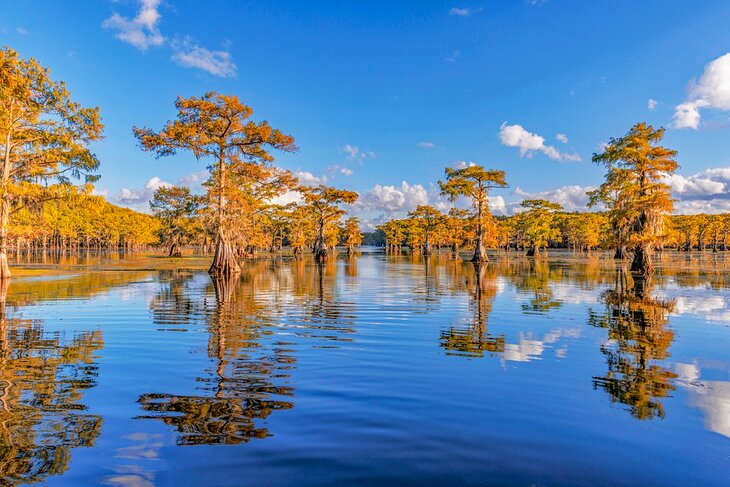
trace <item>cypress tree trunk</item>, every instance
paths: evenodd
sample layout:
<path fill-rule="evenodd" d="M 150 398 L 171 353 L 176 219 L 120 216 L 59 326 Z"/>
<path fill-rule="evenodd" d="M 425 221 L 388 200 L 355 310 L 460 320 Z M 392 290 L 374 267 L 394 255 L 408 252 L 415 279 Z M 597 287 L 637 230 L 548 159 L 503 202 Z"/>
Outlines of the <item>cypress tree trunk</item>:
<path fill-rule="evenodd" d="M 234 251 L 230 243 L 225 237 L 221 229 L 219 230 L 215 252 L 212 264 L 208 272 L 215 275 L 228 276 L 240 273 L 240 268 L 236 260 Z"/>
<path fill-rule="evenodd" d="M 485 249 L 483 243 L 483 236 L 482 213 L 482 205 L 481 200 L 478 205 L 477 212 L 477 225 L 476 246 L 474 255 L 471 262 L 481 263 L 486 262 L 489 260 Z"/>
<path fill-rule="evenodd" d="M 614 254 L 614 259 L 618 260 L 622 260 L 626 258 L 627 256 L 626 249 L 621 245 L 619 245 L 616 249 L 615 253 Z"/>
<path fill-rule="evenodd" d="M 654 272 L 651 255 L 651 248 L 640 245 L 634 249 L 634 255 L 630 270 L 633 273 L 645 276 L 651 276 Z"/>

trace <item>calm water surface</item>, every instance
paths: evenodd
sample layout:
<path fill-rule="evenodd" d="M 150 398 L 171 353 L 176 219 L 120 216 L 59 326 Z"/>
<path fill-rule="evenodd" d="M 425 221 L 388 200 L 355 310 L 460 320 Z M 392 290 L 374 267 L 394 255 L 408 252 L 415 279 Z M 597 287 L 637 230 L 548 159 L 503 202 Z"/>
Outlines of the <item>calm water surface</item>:
<path fill-rule="evenodd" d="M 630 485 L 729 485 L 730 475 L 730 259 L 723 254 L 663 254 L 655 281 L 638 287 L 608 256 L 552 252 L 548 259 L 536 261 L 499 253 L 483 268 L 446 257 L 391 256 L 368 250 L 356 258 L 341 257 L 319 268 L 310 260 L 265 260 L 247 263 L 238 279 L 214 282 L 193 259 L 188 270 L 154 270 L 154 259 L 124 256 L 62 260 L 61 273 L 49 262 L 18 264 L 21 271 L 0 294 L 4 308 L 0 325 L 0 473 L 7 484 L 40 483 L 50 485 L 339 485 L 343 484 Z"/>

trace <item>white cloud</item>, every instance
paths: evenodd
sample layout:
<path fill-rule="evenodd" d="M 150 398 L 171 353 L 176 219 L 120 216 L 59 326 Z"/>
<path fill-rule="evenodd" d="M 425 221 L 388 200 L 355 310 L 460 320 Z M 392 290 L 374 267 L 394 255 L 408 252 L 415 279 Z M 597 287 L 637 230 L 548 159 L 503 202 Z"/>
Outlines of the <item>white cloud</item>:
<path fill-rule="evenodd" d="M 562 133 L 557 133 L 555 139 L 564 144 L 567 144 L 569 141 L 568 137 L 566 134 Z"/>
<path fill-rule="evenodd" d="M 670 186 L 672 193 L 676 196 L 681 197 L 707 195 L 713 195 L 724 192 L 726 187 L 729 174 L 723 176 L 718 174 L 716 178 L 709 172 L 713 170 L 708 170 L 703 173 L 697 174 L 687 177 L 677 174 L 665 175 L 664 182 Z M 730 173 L 730 168 L 725 170 Z"/>
<path fill-rule="evenodd" d="M 327 183 L 327 178 L 325 175 L 319 176 L 319 177 L 310 172 L 298 170 L 294 172 L 295 177 L 297 177 L 301 185 L 309 186 L 313 186 Z"/>
<path fill-rule="evenodd" d="M 27 34 L 27 30 L 25 28 L 21 27 L 17 27 L 16 30 L 17 33 L 23 35 Z"/>
<path fill-rule="evenodd" d="M 470 16 L 473 12 L 474 11 L 470 8 L 462 8 L 452 7 L 449 12 L 449 15 L 455 16 L 466 17 Z"/>
<path fill-rule="evenodd" d="M 140 7 L 135 17 L 130 19 L 119 14 L 115 13 L 103 22 L 103 27 L 117 31 L 116 36 L 119 40 L 128 43 L 141 50 L 145 50 L 152 46 L 160 46 L 164 44 L 165 39 L 160 32 L 157 25 L 161 17 L 158 11 L 160 0 L 140 0 Z"/>
<path fill-rule="evenodd" d="M 596 188 L 589 186 L 568 185 L 545 191 L 533 193 L 529 193 L 524 191 L 518 187 L 514 190 L 516 195 L 524 199 L 543 199 L 558 203 L 567 211 L 584 211 L 588 210 L 588 205 L 589 199 L 586 193 Z"/>
<path fill-rule="evenodd" d="M 346 144 L 341 148 L 339 149 L 341 153 L 344 153 L 348 161 L 362 161 L 368 158 L 375 158 L 375 153 L 371 151 L 362 151 L 359 147 L 350 145 L 351 144 Z"/>
<path fill-rule="evenodd" d="M 701 117 L 700 109 L 707 108 L 712 108 L 720 110 L 730 110 L 730 52 L 712 61 L 706 65 L 703 73 L 699 80 L 691 80 L 688 89 L 688 98 L 676 107 L 674 117 L 674 128 L 690 128 L 695 129 L 699 128 Z"/>
<path fill-rule="evenodd" d="M 655 100 L 650 98 L 647 103 L 647 106 L 648 110 L 652 111 L 655 110 L 655 109 L 658 104 L 659 103 Z"/>
<path fill-rule="evenodd" d="M 405 213 L 413 210 L 419 205 L 426 205 L 429 201 L 427 190 L 421 184 L 416 184 L 412 185 L 403 180 L 400 186 L 388 185 L 376 185 L 362 196 L 360 207 L 364 209 L 379 211 L 391 214 L 398 212 Z"/>
<path fill-rule="evenodd" d="M 435 148 L 436 146 L 434 143 L 426 141 L 422 141 L 418 143 L 417 146 L 421 148 Z"/>
<path fill-rule="evenodd" d="M 475 166 L 477 164 L 471 161 L 464 161 L 458 160 L 460 161 L 456 161 L 451 165 L 456 169 L 463 169 L 467 167 Z"/>
<path fill-rule="evenodd" d="M 129 207 L 138 211 L 149 212 L 149 201 L 152 197 L 157 189 L 161 187 L 169 187 L 173 185 L 156 176 L 149 179 L 146 183 L 143 188 L 132 189 L 124 187 L 116 194 L 114 198 L 117 203 Z"/>
<path fill-rule="evenodd" d="M 340 173 L 347 176 L 350 176 L 354 174 L 354 171 L 348 168 L 344 167 L 340 169 Z"/>
<path fill-rule="evenodd" d="M 536 150 L 543 153 L 553 160 L 562 161 L 579 161 L 581 157 L 577 154 L 562 153 L 552 146 L 546 145 L 544 137 L 527 131 L 520 124 L 508 125 L 505 121 L 500 128 L 499 136 L 502 143 L 509 147 L 515 147 L 519 148 L 521 157 L 526 157 L 531 158 Z"/>
<path fill-rule="evenodd" d="M 664 178 L 664 182 L 669 185 L 672 193 L 676 200 L 675 207 L 675 214 L 720 213 L 730 211 L 730 167 L 720 167 L 718 168 L 710 168 L 696 174 L 688 176 L 677 174 L 668 175 Z"/>
<path fill-rule="evenodd" d="M 229 78 L 236 76 L 237 67 L 232 60 L 231 54 L 226 51 L 211 51 L 187 39 L 183 43 L 178 43 L 175 47 L 176 51 L 171 58 L 174 61 L 179 65 L 186 68 L 196 68 L 207 72 L 211 75 Z"/>

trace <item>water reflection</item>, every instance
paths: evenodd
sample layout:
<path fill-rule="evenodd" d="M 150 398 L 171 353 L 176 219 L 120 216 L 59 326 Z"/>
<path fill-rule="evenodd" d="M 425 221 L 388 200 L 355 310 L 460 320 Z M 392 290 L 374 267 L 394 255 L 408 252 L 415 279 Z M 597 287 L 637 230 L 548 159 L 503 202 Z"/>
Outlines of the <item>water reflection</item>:
<path fill-rule="evenodd" d="M 672 381 L 678 376 L 663 364 L 669 356 L 668 350 L 674 338 L 674 332 L 667 325 L 668 317 L 674 306 L 674 302 L 655 299 L 651 296 L 652 282 L 634 278 L 622 267 L 616 270 L 615 287 L 604 292 L 603 297 L 606 308 L 603 313 L 589 313 L 589 324 L 608 329 L 608 341 L 600 347 L 606 359 L 607 369 L 606 375 L 593 377 L 594 388 L 601 389 L 609 394 L 612 401 L 626 405 L 633 417 L 640 419 L 664 418 L 665 412 L 661 400 L 669 396 L 676 388 Z"/>
<path fill-rule="evenodd" d="M 178 445 L 213 444 L 234 444 L 248 441 L 253 438 L 264 438 L 270 435 L 263 421 L 275 411 L 294 407 L 289 399 L 295 391 L 285 383 L 295 360 L 284 342 L 275 342 L 270 348 L 262 347 L 260 341 L 265 331 L 262 311 L 256 300 L 255 287 L 256 275 L 248 273 L 242 277 L 247 285 L 242 284 L 238 275 L 216 278 L 211 283 L 214 289 L 215 305 L 203 310 L 209 329 L 208 354 L 214 366 L 198 379 L 202 393 L 197 395 L 183 395 L 168 393 L 147 393 L 138 399 L 146 414 L 140 415 L 142 419 L 158 418 L 179 431 Z M 164 324 L 179 313 L 190 315 L 189 299 L 184 294 L 186 287 L 183 282 L 193 276 L 182 274 L 175 277 L 169 287 L 164 288 L 152 303 L 154 318 Z"/>
<path fill-rule="evenodd" d="M 459 270 L 451 275 L 452 279 L 457 279 L 469 294 L 471 318 L 466 327 L 451 327 L 441 331 L 440 346 L 447 350 L 447 354 L 454 355 L 464 355 L 474 357 L 482 357 L 484 353 L 497 354 L 504 352 L 505 348 L 505 337 L 491 335 L 488 331 L 488 321 L 492 308 L 493 303 L 498 291 L 498 285 L 496 269 L 486 264 L 458 264 L 453 268 Z M 460 271 L 464 266 L 467 270 L 463 276 Z"/>
<path fill-rule="evenodd" d="M 86 407 L 82 402 L 84 391 L 96 385 L 98 370 L 93 354 L 103 347 L 101 331 L 78 333 L 46 333 L 43 320 L 18 318 L 19 311 L 13 306 L 6 306 L 9 281 L 0 282 L 0 473 L 4 481 L 10 484 L 41 482 L 49 476 L 60 474 L 67 470 L 72 448 L 93 445 L 101 430 L 102 420 L 100 416 L 86 413 Z"/>

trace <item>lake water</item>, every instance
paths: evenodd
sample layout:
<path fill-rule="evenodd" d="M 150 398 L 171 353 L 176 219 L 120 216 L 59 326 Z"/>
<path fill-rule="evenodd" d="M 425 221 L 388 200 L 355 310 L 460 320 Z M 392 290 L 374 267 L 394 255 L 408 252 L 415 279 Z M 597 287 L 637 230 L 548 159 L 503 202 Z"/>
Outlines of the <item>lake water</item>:
<path fill-rule="evenodd" d="M 448 256 L 385 255 L 371 248 L 356 257 L 341 256 L 320 268 L 307 258 L 247 262 L 239 279 L 215 282 L 205 273 L 205 258 L 184 258 L 179 262 L 148 256 L 92 256 L 22 259 L 9 286 L 1 290 L 0 472 L 7 484 L 38 482 L 49 485 L 384 485 L 494 484 L 499 485 L 730 485 L 730 262 L 725 253 L 661 254 L 654 285 L 635 286 L 607 254 L 585 255 L 554 251 L 544 260 L 533 261 L 516 254 L 494 254 L 491 264 L 479 268 Z"/>

